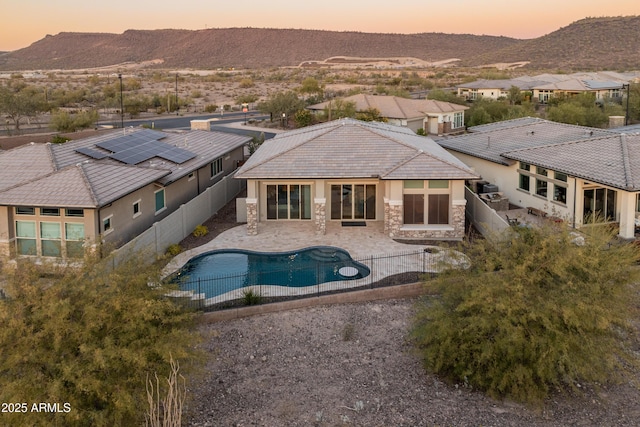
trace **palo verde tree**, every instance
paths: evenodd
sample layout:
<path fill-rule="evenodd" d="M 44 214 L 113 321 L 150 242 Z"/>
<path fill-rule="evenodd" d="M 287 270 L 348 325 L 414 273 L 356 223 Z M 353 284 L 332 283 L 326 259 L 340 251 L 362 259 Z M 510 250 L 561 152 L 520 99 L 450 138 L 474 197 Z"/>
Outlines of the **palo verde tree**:
<path fill-rule="evenodd" d="M 637 300 L 637 248 L 632 244 L 615 242 L 615 233 L 603 225 L 585 228 L 583 240 L 563 227 L 550 226 L 542 229 L 512 228 L 502 241 L 493 244 L 489 241 L 477 242 L 469 248 L 470 265 L 468 269 L 448 270 L 435 279 L 436 296 L 421 300 L 412 335 L 428 370 L 452 381 L 485 391 L 490 395 L 534 403 L 541 402 L 551 391 L 576 389 L 579 383 L 601 383 L 618 378 L 631 366 L 638 363 L 626 345 L 633 308 Z"/>
<path fill-rule="evenodd" d="M 299 110 L 303 109 L 305 105 L 304 101 L 298 97 L 297 93 L 293 91 L 289 91 L 287 92 L 280 92 L 272 96 L 268 99 L 258 104 L 257 109 L 261 112 L 270 114 L 273 119 L 278 119 L 282 116 L 283 112 L 287 118 L 291 117 Z"/>
<path fill-rule="evenodd" d="M 163 296 L 166 291 L 149 285 L 157 282 L 158 268 L 147 266 L 136 256 L 132 256 L 128 261 L 114 268 L 106 261 L 88 258 L 83 267 L 59 271 L 50 266 L 40 267 L 30 262 L 20 262 L 17 269 L 7 272 L 7 298 L 0 301 L 0 402 L 26 403 L 24 411 L 2 415 L 2 425 L 126 426 L 143 424 L 147 404 L 146 384 L 148 377 L 168 378 L 172 358 L 186 368 L 194 355 L 194 345 L 198 338 L 193 328 L 194 316 Z M 33 402 L 57 403 L 59 412 L 45 413 L 33 411 Z"/>
<path fill-rule="evenodd" d="M 48 108 L 45 98 L 44 93 L 34 86 L 27 86 L 23 84 L 12 84 L 14 85 L 0 86 L 0 116 L 4 115 L 13 126 L 15 133 L 20 133 L 20 128 L 24 121 L 34 118 L 39 114 L 47 110 Z"/>

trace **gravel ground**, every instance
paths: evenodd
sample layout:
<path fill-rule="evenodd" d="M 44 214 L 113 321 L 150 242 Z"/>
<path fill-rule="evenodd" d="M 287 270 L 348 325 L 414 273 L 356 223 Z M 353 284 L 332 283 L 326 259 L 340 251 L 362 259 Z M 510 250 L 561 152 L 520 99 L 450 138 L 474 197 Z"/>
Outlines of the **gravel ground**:
<path fill-rule="evenodd" d="M 395 426 L 545 426 L 640 426 L 640 391 L 632 382 L 640 385 L 640 373 L 626 384 L 602 386 L 597 390 L 582 384 L 580 395 L 555 394 L 538 409 L 507 401 L 496 401 L 458 384 L 448 384 L 423 370 L 420 359 L 406 341 L 415 301 L 407 299 L 316 307 L 263 315 L 201 326 L 206 338 L 204 346 L 208 355 L 203 379 L 190 381 L 186 426 L 275 426 Z M 187 249 L 206 243 L 226 229 L 235 226 L 235 202 L 229 204 L 205 223 L 209 228 L 209 234 L 201 238 L 187 237 L 181 244 Z"/>
<path fill-rule="evenodd" d="M 190 383 L 186 425 L 196 426 L 525 426 L 640 426 L 640 391 L 630 383 L 601 388 L 597 391 L 582 384 L 583 395 L 555 395 L 540 408 L 530 408 L 512 402 L 493 400 L 480 393 L 456 384 L 447 384 L 423 370 L 420 360 L 406 341 L 414 300 L 383 301 L 316 307 L 263 315 L 201 326 L 207 337 L 205 347 L 209 355 L 204 379 Z"/>

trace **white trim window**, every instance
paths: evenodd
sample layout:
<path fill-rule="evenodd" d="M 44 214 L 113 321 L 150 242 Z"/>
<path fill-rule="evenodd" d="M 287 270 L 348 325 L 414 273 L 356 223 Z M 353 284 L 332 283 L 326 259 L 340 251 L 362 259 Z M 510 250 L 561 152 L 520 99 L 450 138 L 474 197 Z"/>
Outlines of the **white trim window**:
<path fill-rule="evenodd" d="M 455 112 L 453 116 L 453 123 L 452 128 L 455 129 L 460 128 L 464 126 L 464 112 Z"/>
<path fill-rule="evenodd" d="M 224 158 L 220 157 L 216 159 L 210 164 L 211 176 L 212 179 L 223 172 L 223 159 Z"/>
<path fill-rule="evenodd" d="M 134 202 L 133 202 L 132 206 L 133 214 L 133 218 L 136 218 L 142 214 L 141 209 L 141 199 L 139 199 Z"/>
<path fill-rule="evenodd" d="M 166 204 L 165 189 L 163 188 L 158 190 L 154 192 L 155 208 L 155 214 L 158 214 L 166 209 Z"/>
<path fill-rule="evenodd" d="M 112 232 L 113 232 L 113 223 L 112 221 L 113 215 L 109 215 L 102 220 L 102 224 L 103 234 L 106 235 Z"/>

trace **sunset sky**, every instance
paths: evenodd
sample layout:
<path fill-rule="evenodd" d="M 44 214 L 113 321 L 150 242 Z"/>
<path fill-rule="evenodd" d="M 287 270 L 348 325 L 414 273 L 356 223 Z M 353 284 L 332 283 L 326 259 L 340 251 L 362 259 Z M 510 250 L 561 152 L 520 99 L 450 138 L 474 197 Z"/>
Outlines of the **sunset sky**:
<path fill-rule="evenodd" d="M 114 0 L 97 2 L 84 0 L 1 0 L 0 7 L 3 17 L 0 27 L 0 51 L 15 50 L 25 47 L 49 34 L 54 35 L 63 32 L 88 32 L 121 33 L 128 29 L 191 29 L 243 27 L 312 29 L 389 33 L 409 33 L 432 32 L 498 35 L 524 39 L 542 36 L 585 17 L 640 15 L 640 0 L 462 0 L 435 1 L 425 0 L 324 0 L 315 2 L 300 0 L 232 0 L 228 1 L 194 0 L 169 1 L 133 0 Z"/>

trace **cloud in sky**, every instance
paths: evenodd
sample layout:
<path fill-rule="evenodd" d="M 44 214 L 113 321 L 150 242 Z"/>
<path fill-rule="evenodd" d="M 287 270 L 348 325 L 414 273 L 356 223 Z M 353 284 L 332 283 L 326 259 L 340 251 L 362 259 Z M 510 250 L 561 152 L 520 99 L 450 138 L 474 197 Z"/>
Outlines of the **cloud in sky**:
<path fill-rule="evenodd" d="M 24 0 L 7 2 L 2 7 L 4 19 L 0 31 L 0 50 L 14 50 L 25 47 L 49 34 L 53 35 L 62 32 L 96 32 L 121 33 L 128 29 L 192 29 L 242 27 L 277 28 L 293 28 L 390 33 L 409 33 L 432 32 L 498 35 L 519 38 L 535 38 L 551 32 L 585 17 L 640 15 L 640 2 L 633 0 L 604 1 L 600 0 L 482 0 L 454 0 L 435 2 L 419 0 L 326 0 L 319 2 L 280 0 L 261 1 L 241 0 L 217 2 L 196 0 L 184 0 L 176 2 L 161 2 L 148 0 L 96 2 L 83 0 Z"/>

